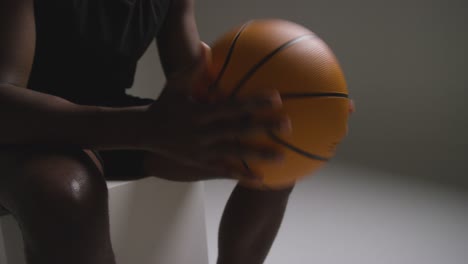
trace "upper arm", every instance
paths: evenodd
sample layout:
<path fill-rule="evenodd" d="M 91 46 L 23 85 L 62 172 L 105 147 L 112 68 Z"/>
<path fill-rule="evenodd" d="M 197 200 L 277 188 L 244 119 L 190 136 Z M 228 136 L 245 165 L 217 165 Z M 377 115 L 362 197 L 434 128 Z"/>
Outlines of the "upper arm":
<path fill-rule="evenodd" d="M 35 42 L 34 0 L 0 0 L 0 84 L 10 84 L 22 87 L 26 87 L 31 69 L 34 56 Z"/>
<path fill-rule="evenodd" d="M 158 49 L 161 61 L 164 71 L 167 76 L 180 71 L 192 64 L 197 60 L 200 54 L 200 39 L 195 19 L 194 0 L 172 0 L 171 5 L 167 14 L 166 18 L 157 38 Z"/>

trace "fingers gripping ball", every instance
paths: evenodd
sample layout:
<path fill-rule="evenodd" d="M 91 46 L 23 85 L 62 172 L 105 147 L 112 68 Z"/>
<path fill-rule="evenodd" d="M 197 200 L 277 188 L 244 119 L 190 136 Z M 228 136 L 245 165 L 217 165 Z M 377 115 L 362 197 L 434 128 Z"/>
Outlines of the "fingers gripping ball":
<path fill-rule="evenodd" d="M 254 143 L 270 144 L 285 149 L 285 160 L 281 163 L 259 161 L 239 160 L 239 164 L 247 169 L 260 173 L 263 178 L 262 183 L 242 179 L 241 184 L 250 187 L 276 189 L 290 186 L 299 179 L 312 174 L 334 156 L 336 147 L 346 134 L 349 102 L 346 84 L 342 71 L 332 51 L 320 38 L 309 30 L 297 24 L 288 21 L 274 19 L 270 20 L 254 20 L 230 31 L 219 38 L 212 46 L 212 56 L 210 70 L 214 83 L 203 92 L 206 96 L 215 97 L 219 100 L 234 98 L 245 98 L 259 93 L 259 89 L 275 89 L 280 92 L 283 103 L 282 110 L 290 117 L 292 125 L 292 133 L 284 135 L 272 131 L 251 139 Z"/>

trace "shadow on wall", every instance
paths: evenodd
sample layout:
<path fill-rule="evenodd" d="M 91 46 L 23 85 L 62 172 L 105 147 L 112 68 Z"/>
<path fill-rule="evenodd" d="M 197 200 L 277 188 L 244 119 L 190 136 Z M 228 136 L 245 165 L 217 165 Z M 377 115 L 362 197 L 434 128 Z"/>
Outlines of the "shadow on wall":
<path fill-rule="evenodd" d="M 466 148 L 464 145 L 454 146 L 447 145 L 443 146 L 436 146 L 429 144 L 425 145 L 412 142 L 392 142 L 396 145 L 402 144 L 402 147 L 388 147 L 381 142 L 377 142 L 372 146 L 367 146 L 359 144 L 359 139 L 354 139 L 351 137 L 344 141 L 338 150 L 338 155 L 334 158 L 334 162 L 347 164 L 360 167 L 364 167 L 407 177 L 415 177 L 437 182 L 444 183 L 457 186 L 461 188 L 468 188 L 468 179 L 467 174 L 468 168 Z M 362 144 L 370 144 L 366 142 Z M 386 144 L 393 144 L 389 142 Z"/>

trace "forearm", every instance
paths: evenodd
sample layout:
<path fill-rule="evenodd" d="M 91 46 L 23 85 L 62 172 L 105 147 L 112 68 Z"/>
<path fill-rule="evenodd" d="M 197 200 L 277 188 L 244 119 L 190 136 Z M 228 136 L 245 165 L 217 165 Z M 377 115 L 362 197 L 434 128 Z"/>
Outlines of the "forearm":
<path fill-rule="evenodd" d="M 78 105 L 58 97 L 10 85 L 0 85 L 0 145 L 31 144 L 64 145 L 71 145 L 83 148 L 109 149 L 116 148 L 145 148 L 141 134 L 144 130 L 144 117 L 145 107 L 114 108 Z"/>

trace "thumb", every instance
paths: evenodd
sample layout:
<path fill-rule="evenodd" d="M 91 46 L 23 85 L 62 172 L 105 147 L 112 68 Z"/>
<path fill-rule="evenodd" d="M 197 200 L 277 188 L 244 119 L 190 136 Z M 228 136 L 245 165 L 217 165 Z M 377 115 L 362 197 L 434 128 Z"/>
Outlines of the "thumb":
<path fill-rule="evenodd" d="M 214 80 L 212 72 L 212 54 L 210 46 L 203 42 L 201 42 L 201 49 L 199 58 L 199 62 L 195 66 L 191 74 L 190 78 L 191 87 L 191 91 L 189 91 L 195 99 L 196 98 L 201 99 L 207 92 L 209 87 Z"/>
<path fill-rule="evenodd" d="M 195 86 L 199 86 L 208 78 L 209 74 L 209 70 L 211 63 L 211 49 L 205 42 L 200 42 L 200 50 L 198 56 L 194 62 L 186 67 L 185 69 L 174 74 L 168 78 L 168 82 L 169 82 L 181 89 L 190 89 Z"/>

